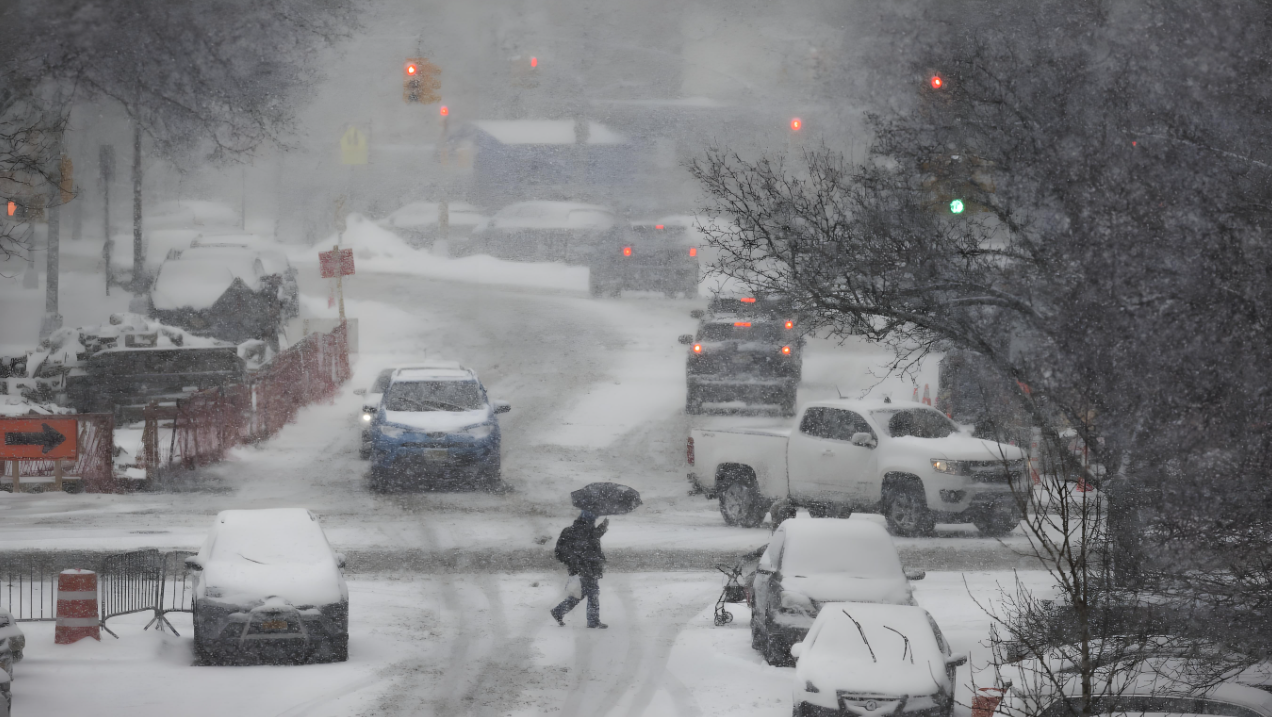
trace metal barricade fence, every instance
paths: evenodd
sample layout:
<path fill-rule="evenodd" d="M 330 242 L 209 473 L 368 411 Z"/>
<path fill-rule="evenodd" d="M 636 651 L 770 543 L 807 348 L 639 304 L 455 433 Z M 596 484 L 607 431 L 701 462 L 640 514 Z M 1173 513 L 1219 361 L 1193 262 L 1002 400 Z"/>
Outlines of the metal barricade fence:
<path fill-rule="evenodd" d="M 150 611 L 154 616 L 145 629 L 157 623 L 161 631 L 164 627 L 178 633 L 164 615 L 175 612 L 191 612 L 193 605 L 193 586 L 185 558 L 195 554 L 191 551 L 160 551 L 156 549 L 146 549 L 90 560 L 62 555 L 24 555 L 0 557 L 0 606 L 9 610 L 17 622 L 56 620 L 58 574 L 72 563 L 78 566 L 96 566 L 98 578 L 100 626 L 112 635 L 116 635 L 106 625 L 107 620 L 123 615 Z"/>
<path fill-rule="evenodd" d="M 156 549 L 147 549 L 106 557 L 102 562 L 99 579 L 101 626 L 109 631 L 105 622 L 112 617 L 155 609 L 159 602 L 163 581 L 163 561 L 161 553 Z"/>
<path fill-rule="evenodd" d="M 0 606 L 9 610 L 16 621 L 50 621 L 56 619 L 56 583 L 58 571 L 40 558 L 24 557 L 0 561 Z"/>

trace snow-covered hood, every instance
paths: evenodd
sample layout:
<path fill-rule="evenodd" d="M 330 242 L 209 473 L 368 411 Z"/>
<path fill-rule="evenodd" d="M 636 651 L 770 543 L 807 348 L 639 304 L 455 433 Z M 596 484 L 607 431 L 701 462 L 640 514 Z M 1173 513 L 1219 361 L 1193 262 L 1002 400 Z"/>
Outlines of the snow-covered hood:
<path fill-rule="evenodd" d="M 892 578 L 862 577 L 840 573 L 824 573 L 804 576 L 782 575 L 782 590 L 801 594 L 820 604 L 828 602 L 858 602 L 912 605 L 910 585 L 903 576 Z"/>
<path fill-rule="evenodd" d="M 976 438 L 965 434 L 954 434 L 943 438 L 920 438 L 909 436 L 891 439 L 891 443 L 898 448 L 903 448 L 908 452 L 912 451 L 927 452 L 929 457 L 937 459 L 983 461 L 1019 460 L 1025 458 L 1025 452 L 1019 447 Z"/>
<path fill-rule="evenodd" d="M 811 682 L 824 692 L 842 691 L 887 696 L 906 697 L 933 695 L 943 691 L 949 693 L 949 688 L 944 657 L 938 653 L 924 653 L 915 655 L 913 664 L 907 659 L 899 659 L 894 655 L 879 655 L 879 662 L 857 659 L 855 655 L 840 655 L 814 649 L 799 658 L 796 672 L 797 684 Z"/>
<path fill-rule="evenodd" d="M 458 412 L 446 411 L 407 412 L 401 411 L 385 411 L 385 423 L 422 432 L 455 432 L 471 426 L 488 422 L 493 415 L 488 405 L 479 409 Z"/>
<path fill-rule="evenodd" d="M 346 584 L 335 561 L 323 561 L 311 563 L 286 563 L 264 564 L 252 562 L 246 559 L 210 561 L 204 568 L 197 597 L 250 609 L 271 597 L 278 597 L 294 606 L 320 606 L 347 601 L 348 593 Z"/>

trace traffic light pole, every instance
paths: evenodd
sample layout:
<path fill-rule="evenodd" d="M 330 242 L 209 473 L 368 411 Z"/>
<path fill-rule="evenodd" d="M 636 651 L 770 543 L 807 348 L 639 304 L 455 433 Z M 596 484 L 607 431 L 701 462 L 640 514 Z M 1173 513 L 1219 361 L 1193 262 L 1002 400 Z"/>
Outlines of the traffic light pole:
<path fill-rule="evenodd" d="M 343 263 L 340 251 L 340 243 L 342 240 L 342 232 L 338 234 L 338 241 L 337 245 L 333 246 L 333 254 L 335 258 L 336 270 L 339 317 L 341 325 L 346 324 L 345 309 L 343 294 L 342 280 L 343 274 Z"/>

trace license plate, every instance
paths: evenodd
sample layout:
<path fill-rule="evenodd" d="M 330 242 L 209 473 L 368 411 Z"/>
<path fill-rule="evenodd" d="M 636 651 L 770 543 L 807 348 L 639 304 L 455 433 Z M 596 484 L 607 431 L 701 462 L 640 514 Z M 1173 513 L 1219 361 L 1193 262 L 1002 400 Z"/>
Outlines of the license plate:
<path fill-rule="evenodd" d="M 262 622 L 260 625 L 262 631 L 284 631 L 288 629 L 289 624 L 287 620 L 268 620 Z"/>
<path fill-rule="evenodd" d="M 447 460 L 449 457 L 449 453 L 447 449 L 426 449 L 423 455 L 426 460 Z"/>

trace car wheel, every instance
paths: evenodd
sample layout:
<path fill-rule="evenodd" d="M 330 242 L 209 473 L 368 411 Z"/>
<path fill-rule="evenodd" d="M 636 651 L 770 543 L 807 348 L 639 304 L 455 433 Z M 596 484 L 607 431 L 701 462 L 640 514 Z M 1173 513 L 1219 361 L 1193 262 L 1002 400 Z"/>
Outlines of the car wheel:
<path fill-rule="evenodd" d="M 999 504 L 979 512 L 973 516 L 972 522 L 982 534 L 988 537 L 1001 537 L 1011 532 L 1019 525 L 1021 518 L 1015 507 Z"/>
<path fill-rule="evenodd" d="M 594 298 L 600 298 L 603 294 L 604 287 L 602 281 L 601 272 L 595 268 L 589 269 L 589 294 Z"/>
<path fill-rule="evenodd" d="M 726 486 L 719 494 L 719 506 L 722 517 L 727 525 L 736 525 L 749 528 L 759 525 L 763 518 L 762 502 L 753 487 L 744 481 L 735 479 Z"/>
<path fill-rule="evenodd" d="M 493 491 L 497 490 L 501 483 L 501 465 L 498 461 L 491 466 L 483 469 L 478 475 L 478 480 L 477 489 L 488 491 Z"/>
<path fill-rule="evenodd" d="M 792 503 L 787 499 L 775 501 L 768 511 L 771 517 L 773 530 L 780 526 L 782 522 L 794 518 L 797 512 L 797 506 Z"/>
<path fill-rule="evenodd" d="M 388 477 L 383 469 L 377 467 L 373 467 L 370 472 L 369 477 L 369 488 L 372 492 L 379 493 L 383 493 L 388 492 L 389 484 Z"/>
<path fill-rule="evenodd" d="M 780 411 L 782 416 L 787 417 L 794 417 L 796 414 L 796 389 L 792 389 L 783 395 L 780 404 Z"/>
<path fill-rule="evenodd" d="M 371 446 L 364 444 L 359 449 L 359 458 L 363 460 L 368 460 L 371 456 Z"/>
<path fill-rule="evenodd" d="M 920 483 L 916 480 L 910 480 L 890 487 L 888 494 L 885 498 L 885 516 L 889 530 L 896 535 L 909 537 L 929 535 L 933 533 L 935 521 L 926 503 L 926 496 Z"/>

